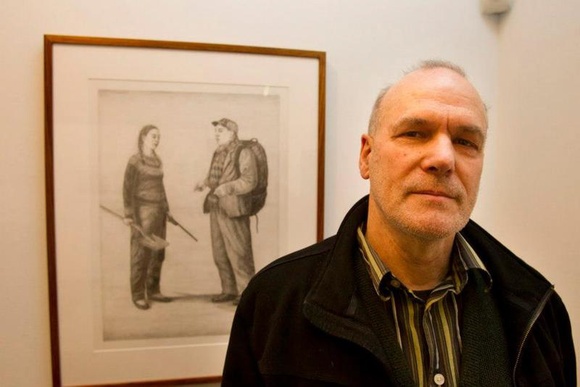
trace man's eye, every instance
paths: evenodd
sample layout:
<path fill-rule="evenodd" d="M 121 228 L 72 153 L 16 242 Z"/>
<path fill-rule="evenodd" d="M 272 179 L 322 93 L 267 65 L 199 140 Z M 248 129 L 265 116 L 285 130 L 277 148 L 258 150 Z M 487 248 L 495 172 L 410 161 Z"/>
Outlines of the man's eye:
<path fill-rule="evenodd" d="M 405 137 L 418 138 L 423 136 L 421 132 L 415 131 L 410 131 L 402 133 L 402 136 Z"/>
<path fill-rule="evenodd" d="M 478 148 L 479 150 L 479 146 L 473 142 L 465 139 L 459 138 L 460 139 L 456 139 L 455 142 L 460 145 L 472 148 L 477 150 Z"/>

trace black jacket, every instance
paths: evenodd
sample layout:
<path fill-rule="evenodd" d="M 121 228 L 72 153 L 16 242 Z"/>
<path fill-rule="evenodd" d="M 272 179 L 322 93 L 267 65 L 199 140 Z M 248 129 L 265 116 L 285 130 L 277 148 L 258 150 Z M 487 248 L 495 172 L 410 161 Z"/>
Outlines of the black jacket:
<path fill-rule="evenodd" d="M 369 277 L 359 256 L 356 229 L 366 217 L 369 198 L 363 198 L 349 211 L 335 236 L 275 261 L 255 276 L 245 291 L 235 316 L 223 374 L 222 386 L 414 386 L 410 371 L 396 338 L 394 327 L 386 323 L 386 310 L 374 291 Z M 462 330 L 463 342 L 460 379 L 461 386 L 576 386 L 576 364 L 569 317 L 561 300 L 547 280 L 517 257 L 471 220 L 461 233 L 475 250 L 492 276 L 493 283 L 490 294 L 472 295 L 480 298 L 472 312 L 464 305 Z M 493 325 L 495 311 L 499 325 Z"/>

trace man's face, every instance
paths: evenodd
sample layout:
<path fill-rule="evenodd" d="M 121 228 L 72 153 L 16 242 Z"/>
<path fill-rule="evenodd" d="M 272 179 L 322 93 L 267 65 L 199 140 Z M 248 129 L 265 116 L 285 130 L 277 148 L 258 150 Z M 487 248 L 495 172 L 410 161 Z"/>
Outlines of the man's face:
<path fill-rule="evenodd" d="M 228 144 L 233 140 L 234 136 L 234 132 L 225 127 L 221 125 L 216 125 L 214 129 L 215 129 L 215 135 L 218 146 L 223 146 Z"/>
<path fill-rule="evenodd" d="M 381 104 L 381 121 L 372 134 L 363 136 L 361 141 L 360 170 L 362 177 L 370 180 L 370 195 L 368 227 L 386 229 L 399 234 L 427 240 L 432 240 L 450 237 L 463 228 L 467 222 L 475 204 L 483 165 L 483 151 L 487 128 L 487 119 L 484 105 L 477 92 L 469 82 L 458 74 L 448 69 L 419 70 L 409 74 L 387 92 Z"/>

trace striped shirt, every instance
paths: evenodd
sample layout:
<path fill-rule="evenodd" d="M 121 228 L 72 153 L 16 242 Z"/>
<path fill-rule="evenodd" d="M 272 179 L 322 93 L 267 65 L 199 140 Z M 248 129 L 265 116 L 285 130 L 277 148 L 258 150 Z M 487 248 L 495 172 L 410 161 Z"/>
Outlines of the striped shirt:
<path fill-rule="evenodd" d="M 467 284 L 470 270 L 478 270 L 483 273 L 489 288 L 491 284 L 491 277 L 475 252 L 461 234 L 457 234 L 451 257 L 451 266 L 448 276 L 430 292 L 420 292 L 407 289 L 391 272 L 365 238 L 362 225 L 357 231 L 360 250 L 375 289 L 378 295 L 392 313 L 394 319 L 398 341 L 408 362 L 415 382 L 419 387 L 444 386 L 459 386 L 459 371 L 462 347 L 460 327 L 461 309 L 461 293 Z"/>

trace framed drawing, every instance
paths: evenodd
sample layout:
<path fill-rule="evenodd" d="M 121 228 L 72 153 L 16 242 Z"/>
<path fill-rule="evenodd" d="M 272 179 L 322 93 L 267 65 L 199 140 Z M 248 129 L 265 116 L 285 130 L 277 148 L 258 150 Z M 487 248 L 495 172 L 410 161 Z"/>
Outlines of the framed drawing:
<path fill-rule="evenodd" d="M 46 188 L 53 385 L 163 385 L 194 384 L 219 381 L 236 302 L 251 276 L 275 258 L 323 238 L 325 52 L 212 44 L 45 35 Z"/>

